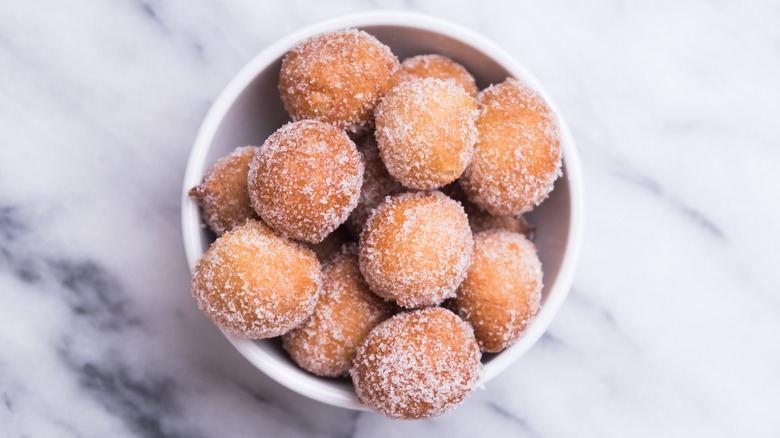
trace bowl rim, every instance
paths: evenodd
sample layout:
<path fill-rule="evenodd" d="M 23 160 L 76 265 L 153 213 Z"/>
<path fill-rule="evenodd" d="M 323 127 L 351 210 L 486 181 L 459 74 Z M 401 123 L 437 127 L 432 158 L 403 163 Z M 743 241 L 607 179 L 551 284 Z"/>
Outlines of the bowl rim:
<path fill-rule="evenodd" d="M 545 99 L 559 120 L 562 154 L 565 167 L 564 177 L 569 181 L 570 213 L 569 230 L 562 262 L 555 282 L 544 304 L 524 335 L 519 341 L 496 356 L 485 366 L 480 380 L 482 386 L 505 370 L 529 349 L 544 334 L 566 298 L 571 287 L 580 252 L 584 223 L 584 192 L 580 159 L 575 143 L 565 119 L 554 102 L 535 77 L 510 54 L 483 35 L 460 25 L 425 14 L 415 12 L 379 10 L 338 16 L 311 24 L 289 34 L 271 44 L 257 54 L 233 77 L 211 106 L 201 125 L 188 160 L 182 190 L 182 230 L 186 256 L 191 271 L 202 254 L 200 247 L 201 222 L 197 203 L 188 196 L 189 189 L 201 182 L 206 158 L 213 140 L 221 123 L 234 102 L 257 75 L 271 63 L 286 53 L 293 45 L 310 36 L 325 32 L 349 27 L 386 26 L 413 27 L 438 33 L 470 45 L 503 66 L 512 75 L 525 82 Z M 334 388 L 325 384 L 312 384 L 311 380 L 303 382 L 291 375 L 288 363 L 283 363 L 259 348 L 254 341 L 236 338 L 223 332 L 234 347 L 257 368 L 279 383 L 305 396 L 331 405 L 358 410 L 370 410 L 359 401 L 353 392 Z"/>

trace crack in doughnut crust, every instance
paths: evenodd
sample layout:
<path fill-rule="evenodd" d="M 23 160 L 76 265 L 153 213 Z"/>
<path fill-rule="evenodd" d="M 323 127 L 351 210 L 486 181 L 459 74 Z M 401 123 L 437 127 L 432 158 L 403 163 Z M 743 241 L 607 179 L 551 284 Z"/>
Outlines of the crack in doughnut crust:
<path fill-rule="evenodd" d="M 263 221 L 283 236 L 312 243 L 318 243 L 345 221 L 357 203 L 363 179 L 364 165 L 355 145 L 344 132 L 328 124 L 311 120 L 287 123 L 267 139 L 255 156 L 250 166 L 248 177 L 248 188 L 252 205 Z"/>
<path fill-rule="evenodd" d="M 452 409 L 465 399 L 477 383 L 482 368 L 480 352 L 470 326 L 451 311 L 438 307 L 434 307 L 398 314 L 377 326 L 360 345 L 354 365 L 350 372 L 358 398 L 371 408 L 391 418 L 404 419 L 420 419 L 438 416 Z"/>
<path fill-rule="evenodd" d="M 320 265 L 314 253 L 300 244 L 276 235 L 271 229 L 259 221 L 249 220 L 244 224 L 218 238 L 200 259 L 192 274 L 192 292 L 200 309 L 223 331 L 237 337 L 252 339 L 258 339 L 278 336 L 297 326 L 312 313 L 321 289 Z"/>
<path fill-rule="evenodd" d="M 473 240 L 467 217 L 460 204 L 437 191 L 406 193 L 391 197 L 374 210 L 362 232 L 359 253 L 361 271 L 373 292 L 406 308 L 416 308 L 438 304 L 454 295 L 457 288 L 464 278 L 471 259 Z"/>
<path fill-rule="evenodd" d="M 479 133 L 472 159 L 459 181 L 470 200 L 492 214 L 517 215 L 530 211 L 547 197 L 552 190 L 556 179 L 561 175 L 562 158 L 560 148 L 559 129 L 556 117 L 539 94 L 515 78 L 509 78 L 503 82 L 483 90 L 478 96 L 479 114 L 476 124 Z"/>
<path fill-rule="evenodd" d="M 314 36 L 300 43 L 288 52 L 283 59 L 278 87 L 284 105 L 293 120 L 313 119 L 329 123 L 353 133 L 365 132 L 370 126 L 374 109 L 382 95 L 390 89 L 400 63 L 388 47 L 366 32 L 353 29 L 347 29 Z"/>

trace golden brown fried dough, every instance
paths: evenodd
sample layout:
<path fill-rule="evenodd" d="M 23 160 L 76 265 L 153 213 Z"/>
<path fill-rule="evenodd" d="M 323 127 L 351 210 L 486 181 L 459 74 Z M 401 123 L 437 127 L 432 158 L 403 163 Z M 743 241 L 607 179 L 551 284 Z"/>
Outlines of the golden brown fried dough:
<path fill-rule="evenodd" d="M 389 92 L 382 100 L 376 110 L 376 129 L 375 134 L 381 157 L 391 175 L 407 187 L 415 189 L 429 189 L 443 186 L 459 177 L 469 163 L 477 137 L 475 121 L 477 114 L 477 103 L 461 87 L 433 78 L 414 80 L 402 83 Z"/>
<path fill-rule="evenodd" d="M 559 129 L 555 115 L 540 95 L 517 79 L 510 78 L 500 84 L 492 86 L 481 92 L 478 98 L 480 112 L 476 123 L 479 135 L 471 162 L 459 182 L 471 201 L 493 214 L 513 215 L 517 216 L 531 210 L 545 199 L 553 188 L 554 181 L 561 175 L 561 159 Z"/>
<path fill-rule="evenodd" d="M 390 88 L 399 63 L 388 47 L 366 32 L 353 29 L 347 29 L 314 36 L 302 42 L 288 52 L 283 60 L 278 87 L 285 107 L 294 120 L 313 119 L 332 124 L 337 127 L 352 132 L 364 131 L 369 127 L 375 107 L 382 95 Z"/>
<path fill-rule="evenodd" d="M 265 223 L 284 236 L 313 243 L 318 243 L 345 221 L 357 202 L 363 177 L 364 167 L 356 146 L 343 131 L 322 122 L 307 120 L 286 124 L 267 139 L 255 156 L 250 166 L 248 181 L 250 199 L 254 208 Z"/>
<path fill-rule="evenodd" d="M 192 282 L 192 293 L 199 307 L 223 331 L 237 337 L 253 339 L 278 336 L 297 326 L 312 313 L 321 288 L 320 266 L 313 252 L 294 242 L 279 236 L 259 221 L 249 220 L 244 224 L 218 238 L 201 258 L 193 271 Z"/>
<path fill-rule="evenodd" d="M 255 146 L 247 146 L 238 148 L 229 154 L 219 159 L 209 170 L 202 184 L 192 188 L 188 194 L 193 197 L 198 198 L 203 212 L 204 219 L 208 226 L 219 236 L 250 219 L 259 219 L 250 202 L 247 186 L 247 175 L 251 161 L 259 148 Z"/>
<path fill-rule="evenodd" d="M 439 192 L 426 192 L 406 193 L 394 196 L 376 208 L 363 229 L 360 241 L 360 268 L 372 291 L 386 299 L 394 301 L 405 308 L 414 308 L 435 305 L 454 295 L 455 291 L 465 276 L 466 270 L 469 265 L 473 248 L 473 239 L 467 218 L 460 204 Z"/>
<path fill-rule="evenodd" d="M 473 259 L 466 278 L 461 285 L 452 304 L 453 309 L 472 326 L 481 349 L 486 352 L 498 352 L 513 344 L 522 336 L 540 307 L 542 284 L 542 268 L 534 245 L 522 234 L 501 230 L 494 230 L 476 234 Z"/>
<path fill-rule="evenodd" d="M 406 419 L 418 419 L 438 416 L 451 409 L 465 399 L 477 383 L 481 369 L 480 352 L 470 326 L 449 310 L 438 307 L 433 307 L 399 314 L 382 323 L 372 330 L 359 347 L 353 368 L 350 372 L 359 399 L 373 409 L 391 418 Z"/>

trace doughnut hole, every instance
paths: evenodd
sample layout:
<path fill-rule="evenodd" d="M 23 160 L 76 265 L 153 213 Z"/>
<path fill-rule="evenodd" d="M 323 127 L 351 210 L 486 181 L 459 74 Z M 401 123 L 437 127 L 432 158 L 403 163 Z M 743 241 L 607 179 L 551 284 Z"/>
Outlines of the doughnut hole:
<path fill-rule="evenodd" d="M 554 181 L 562 174 L 559 129 L 555 115 L 539 94 L 517 79 L 509 78 L 505 81 L 484 90 L 478 96 L 480 112 L 476 123 L 479 136 L 471 162 L 459 180 L 461 186 L 472 201 L 492 214 L 519 215 L 531 210 L 543 201 L 553 189 Z"/>
<path fill-rule="evenodd" d="M 414 308 L 436 305 L 453 295 L 466 274 L 466 270 L 469 265 L 473 248 L 473 240 L 467 217 L 460 205 L 440 192 L 427 192 L 405 193 L 390 198 L 374 210 L 361 234 L 359 255 L 361 271 L 373 292 L 406 308 Z"/>
<path fill-rule="evenodd" d="M 459 86 L 433 78 L 412 80 L 402 83 L 389 92 L 376 108 L 376 137 L 381 157 L 391 175 L 407 187 L 415 189 L 429 189 L 443 186 L 459 177 L 469 163 L 477 137 L 475 121 L 477 114 L 476 102 Z"/>
<path fill-rule="evenodd" d="M 203 211 L 204 220 L 211 230 L 219 236 L 250 219 L 260 218 L 252 207 L 249 197 L 247 186 L 247 175 L 251 161 L 259 148 L 255 146 L 247 146 L 238 148 L 229 154 L 219 159 L 209 170 L 202 184 L 194 187 L 188 192 L 189 196 L 197 198 Z"/>
<path fill-rule="evenodd" d="M 455 298 L 451 303 L 451 307 L 473 327 L 476 338 L 482 351 L 489 352 L 499 352 L 520 339 L 540 307 L 542 284 L 542 267 L 533 244 L 522 234 L 501 230 L 492 230 L 476 234 L 473 260 L 466 277 L 458 290 Z"/>
<path fill-rule="evenodd" d="M 366 32 L 353 29 L 347 29 L 314 36 L 300 43 L 287 53 L 282 63 L 278 88 L 285 107 L 293 120 L 313 119 L 328 123 L 351 132 L 365 131 L 370 125 L 374 109 L 380 98 L 392 85 L 392 81 L 399 65 L 398 60 L 388 47 Z"/>
<path fill-rule="evenodd" d="M 311 120 L 286 124 L 267 139 L 253 159 L 248 176 L 248 187 L 251 203 L 263 221 L 283 236 L 312 243 L 317 243 L 344 222 L 356 205 L 362 183 L 364 167 L 355 145 L 344 132 L 328 124 Z"/>
<path fill-rule="evenodd" d="M 193 272 L 191 289 L 199 308 L 224 332 L 237 337 L 252 339 L 270 338 L 280 335 L 302 323 L 312 313 L 321 288 L 320 266 L 314 253 L 299 244 L 279 236 L 259 221 L 251 220 L 218 238 L 200 259 Z"/>
<path fill-rule="evenodd" d="M 449 310 L 435 307 L 397 314 L 372 330 L 359 347 L 353 367 L 350 372 L 358 398 L 366 405 L 390 418 L 403 419 L 420 419 L 438 416 L 452 409 L 464 400 L 477 383 L 481 369 L 480 352 L 470 326 Z"/>

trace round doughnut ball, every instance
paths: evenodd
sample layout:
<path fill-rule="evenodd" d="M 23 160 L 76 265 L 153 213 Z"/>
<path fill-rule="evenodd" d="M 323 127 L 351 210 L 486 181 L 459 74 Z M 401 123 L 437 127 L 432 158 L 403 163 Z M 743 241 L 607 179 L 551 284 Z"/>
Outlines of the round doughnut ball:
<path fill-rule="evenodd" d="M 374 210 L 361 234 L 359 253 L 361 271 L 373 292 L 386 299 L 394 301 L 405 308 L 415 308 L 436 305 L 453 296 L 457 288 L 464 278 L 471 259 L 473 239 L 466 215 L 460 205 L 440 192 L 427 192 L 405 193 L 390 198 Z"/>
<path fill-rule="evenodd" d="M 405 59 L 401 64 L 400 68 L 396 77 L 396 84 L 418 78 L 437 78 L 446 82 L 450 82 L 460 86 L 472 97 L 476 97 L 479 91 L 472 75 L 460 64 L 447 57 L 436 54 L 427 54 Z"/>
<path fill-rule="evenodd" d="M 401 83 L 384 97 L 376 109 L 376 137 L 381 156 L 390 174 L 407 187 L 415 189 L 429 189 L 443 186 L 459 177 L 469 163 L 477 137 L 475 122 L 477 111 L 476 101 L 459 86 L 433 78 L 425 78 Z"/>
<path fill-rule="evenodd" d="M 376 325 L 393 315 L 394 306 L 375 295 L 370 291 L 359 270 L 356 247 L 338 255 L 323 268 L 322 274 L 323 290 L 311 316 L 299 326 L 283 335 L 283 347 L 300 366 L 317 375 L 331 377 L 346 375 L 351 367 L 359 344 Z"/>
<path fill-rule="evenodd" d="M 364 166 L 355 145 L 344 132 L 328 124 L 311 120 L 288 123 L 270 136 L 256 154 L 250 166 L 248 177 L 248 188 L 252 205 L 263 221 L 285 237 L 317 243 L 346 220 L 352 210 L 356 206 L 363 177 Z"/>
<path fill-rule="evenodd" d="M 202 184 L 190 189 L 189 196 L 197 198 L 203 211 L 206 224 L 219 236 L 250 219 L 258 217 L 250 202 L 247 187 L 247 175 L 250 163 L 259 148 L 254 146 L 247 146 L 238 148 L 229 154 L 219 159 L 209 170 Z"/>
<path fill-rule="evenodd" d="M 404 192 L 405 188 L 389 174 L 379 155 L 379 151 L 372 133 L 357 141 L 357 146 L 363 157 L 365 169 L 363 181 L 357 206 L 353 210 L 345 224 L 350 232 L 355 236 L 359 236 L 362 229 L 371 212 L 387 197 Z"/>
<path fill-rule="evenodd" d="M 280 335 L 302 323 L 312 313 L 321 288 L 320 266 L 313 252 L 296 243 L 279 236 L 259 221 L 250 220 L 218 238 L 201 258 L 193 271 L 192 282 L 192 292 L 200 309 L 223 331 L 233 336 L 250 339 L 268 338 Z"/>
<path fill-rule="evenodd" d="M 491 230 L 474 235 L 475 245 L 473 259 L 466 278 L 461 285 L 451 306 L 460 316 L 471 324 L 482 351 L 489 352 L 498 352 L 511 345 L 521 337 L 540 307 L 542 284 L 542 267 L 533 244 L 522 234 L 501 230 Z"/>
<path fill-rule="evenodd" d="M 555 116 L 540 95 L 517 79 L 510 78 L 500 84 L 492 86 L 481 92 L 478 98 L 480 110 L 477 126 L 480 135 L 474 150 L 474 156 L 459 182 L 471 200 L 491 214 L 519 215 L 530 210 L 543 201 L 553 188 L 554 181 L 561 175 L 561 156 L 558 124 Z"/>
<path fill-rule="evenodd" d="M 377 326 L 360 345 L 353 367 L 350 371 L 358 398 L 365 404 L 390 418 L 405 419 L 419 419 L 437 416 L 453 408 L 466 398 L 477 382 L 481 368 L 481 355 L 470 326 L 449 310 L 437 307 L 398 314 Z"/>
<path fill-rule="evenodd" d="M 348 29 L 314 36 L 300 43 L 287 53 L 283 60 L 278 88 L 285 107 L 293 120 L 316 119 L 353 132 L 365 130 L 369 125 L 376 105 L 380 98 L 392 85 L 392 81 L 399 65 L 398 60 L 388 47 L 366 32 L 353 29 Z"/>

